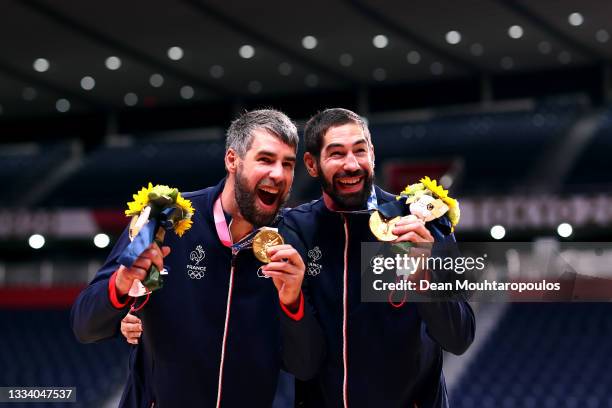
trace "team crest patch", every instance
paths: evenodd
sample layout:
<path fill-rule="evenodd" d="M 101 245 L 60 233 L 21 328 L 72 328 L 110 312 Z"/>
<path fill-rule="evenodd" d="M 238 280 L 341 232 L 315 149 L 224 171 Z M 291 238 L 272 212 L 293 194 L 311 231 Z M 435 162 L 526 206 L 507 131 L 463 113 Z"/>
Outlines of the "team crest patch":
<path fill-rule="evenodd" d="M 317 246 L 312 249 L 308 251 L 307 255 L 308 257 L 307 270 L 307 274 L 311 276 L 316 276 L 320 273 L 322 269 L 322 265 L 318 261 L 322 258 L 322 253 L 319 247 Z"/>
<path fill-rule="evenodd" d="M 201 245 L 197 245 L 197 247 L 191 252 L 189 258 L 191 263 L 187 265 L 187 272 L 188 276 L 192 279 L 202 279 L 205 275 L 206 270 L 206 266 L 200 266 L 200 264 L 204 259 L 206 255 L 204 250 Z"/>

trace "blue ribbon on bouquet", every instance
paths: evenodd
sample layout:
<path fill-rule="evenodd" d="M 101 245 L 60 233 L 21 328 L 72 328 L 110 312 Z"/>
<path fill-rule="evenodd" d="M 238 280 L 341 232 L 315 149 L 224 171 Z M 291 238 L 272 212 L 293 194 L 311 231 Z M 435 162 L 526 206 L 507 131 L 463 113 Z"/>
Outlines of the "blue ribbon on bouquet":
<path fill-rule="evenodd" d="M 156 233 L 160 227 L 169 230 L 173 228 L 173 222 L 170 216 L 178 209 L 174 207 L 164 209 L 154 216 L 149 219 L 130 243 L 123 251 L 118 258 L 118 262 L 128 268 L 132 266 L 135 261 L 155 240 Z M 151 265 L 146 278 L 142 284 L 150 291 L 154 291 L 163 287 L 163 280 L 159 270 L 155 265 Z M 161 246 L 163 242 L 156 242 Z"/>

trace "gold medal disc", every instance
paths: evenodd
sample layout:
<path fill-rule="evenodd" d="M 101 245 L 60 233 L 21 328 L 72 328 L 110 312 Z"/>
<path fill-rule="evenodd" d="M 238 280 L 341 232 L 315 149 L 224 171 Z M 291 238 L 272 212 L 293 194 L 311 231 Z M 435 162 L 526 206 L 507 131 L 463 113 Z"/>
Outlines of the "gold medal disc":
<path fill-rule="evenodd" d="M 392 233 L 393 228 L 394 230 L 395 224 L 402 218 L 398 216 L 386 221 L 383 219 L 378 211 L 371 214 L 369 221 L 369 226 L 371 231 L 376 238 L 380 241 L 384 241 L 386 242 L 393 241 L 399 237 Z"/>
<path fill-rule="evenodd" d="M 267 253 L 268 248 L 272 246 L 280 245 L 284 244 L 284 240 L 276 228 L 262 227 L 253 239 L 253 246 L 252 246 L 255 257 L 259 260 L 264 263 L 269 263 L 271 261 Z"/>

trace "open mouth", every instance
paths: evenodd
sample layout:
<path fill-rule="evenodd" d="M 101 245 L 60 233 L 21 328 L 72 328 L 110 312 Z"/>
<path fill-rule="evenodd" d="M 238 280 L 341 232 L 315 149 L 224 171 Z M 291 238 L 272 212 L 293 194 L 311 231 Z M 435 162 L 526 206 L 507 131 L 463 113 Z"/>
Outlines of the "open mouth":
<path fill-rule="evenodd" d="M 347 192 L 353 192 L 360 191 L 362 187 L 363 179 L 364 181 L 364 176 L 356 176 L 352 177 L 341 177 L 336 179 L 336 183 L 340 190 Z"/>
<path fill-rule="evenodd" d="M 267 206 L 273 206 L 277 201 L 280 194 L 280 190 L 278 188 L 270 186 L 261 186 L 257 188 L 257 196 L 262 203 Z"/>

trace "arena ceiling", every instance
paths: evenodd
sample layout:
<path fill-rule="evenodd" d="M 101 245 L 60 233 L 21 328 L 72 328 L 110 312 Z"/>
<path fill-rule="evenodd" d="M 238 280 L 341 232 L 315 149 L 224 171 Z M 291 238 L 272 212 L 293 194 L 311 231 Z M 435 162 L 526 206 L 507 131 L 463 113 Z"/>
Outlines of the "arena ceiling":
<path fill-rule="evenodd" d="M 82 1 L 66 0 L 0 0 L 0 118 L 46 115 L 63 115 L 82 112 L 118 111 L 168 106 L 179 107 L 200 102 L 247 100 L 254 97 L 307 94 L 320 91 L 363 89 L 466 77 L 484 77 L 513 72 L 539 71 L 598 65 L 606 66 L 612 57 L 612 3 L 592 0 L 578 2 L 567 0 L 473 0 L 459 1 L 429 0 L 404 1 L 380 0 L 313 0 L 309 1 L 179 0 Z"/>

